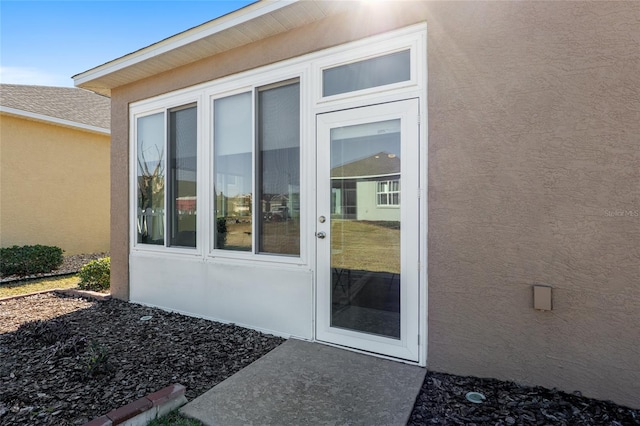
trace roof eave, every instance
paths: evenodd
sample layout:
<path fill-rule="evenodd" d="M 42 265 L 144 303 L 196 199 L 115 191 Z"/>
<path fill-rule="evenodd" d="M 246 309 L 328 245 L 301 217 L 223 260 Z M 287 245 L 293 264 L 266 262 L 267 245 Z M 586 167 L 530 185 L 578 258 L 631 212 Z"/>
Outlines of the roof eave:
<path fill-rule="evenodd" d="M 276 0 L 274 1 L 259 1 L 250 5 L 188 30 L 116 59 L 86 71 L 73 76 L 74 85 L 106 96 L 110 96 L 110 90 L 114 87 L 109 87 L 96 81 L 100 78 L 139 64 L 145 61 L 207 37 L 213 36 L 225 30 L 253 20 L 298 2 L 300 0 Z"/>
<path fill-rule="evenodd" d="M 104 135 L 110 135 L 110 129 L 85 124 L 69 120 L 62 119 L 45 115 L 8 107 L 0 106 L 0 113 L 1 113 L 26 119 L 55 125 Z"/>

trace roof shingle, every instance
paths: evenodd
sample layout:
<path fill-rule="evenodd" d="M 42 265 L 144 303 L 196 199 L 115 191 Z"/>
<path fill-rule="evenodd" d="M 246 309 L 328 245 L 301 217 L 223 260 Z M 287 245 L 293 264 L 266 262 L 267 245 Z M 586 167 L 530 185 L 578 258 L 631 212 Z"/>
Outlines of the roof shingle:
<path fill-rule="evenodd" d="M 110 98 L 85 90 L 76 88 L 9 84 L 0 84 L 0 106 L 19 110 L 31 113 L 74 122 L 106 129 L 110 129 Z"/>

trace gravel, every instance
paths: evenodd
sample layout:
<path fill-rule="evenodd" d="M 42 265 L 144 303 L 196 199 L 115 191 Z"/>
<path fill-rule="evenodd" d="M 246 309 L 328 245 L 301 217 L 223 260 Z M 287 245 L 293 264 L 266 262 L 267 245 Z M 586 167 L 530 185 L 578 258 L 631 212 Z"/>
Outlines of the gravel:
<path fill-rule="evenodd" d="M 39 295 L 0 302 L 0 425 L 74 425 L 83 423 L 173 383 L 181 383 L 187 387 L 186 396 L 190 401 L 282 343 L 282 339 L 232 325 L 227 325 L 115 300 L 99 302 L 50 294 Z M 410 418 L 409 425 L 640 425 L 640 412 L 611 403 L 539 387 L 526 387 L 509 382 L 428 372 Z M 464 399 L 468 391 L 482 392 L 487 400 L 476 405 Z"/>

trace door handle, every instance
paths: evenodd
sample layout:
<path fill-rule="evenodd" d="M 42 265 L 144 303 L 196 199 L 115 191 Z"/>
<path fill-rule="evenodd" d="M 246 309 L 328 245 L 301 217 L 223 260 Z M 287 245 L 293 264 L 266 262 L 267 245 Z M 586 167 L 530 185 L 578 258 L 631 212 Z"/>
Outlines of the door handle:
<path fill-rule="evenodd" d="M 324 239 L 326 237 L 326 233 L 321 231 L 320 232 L 316 232 L 316 237 L 320 239 Z"/>

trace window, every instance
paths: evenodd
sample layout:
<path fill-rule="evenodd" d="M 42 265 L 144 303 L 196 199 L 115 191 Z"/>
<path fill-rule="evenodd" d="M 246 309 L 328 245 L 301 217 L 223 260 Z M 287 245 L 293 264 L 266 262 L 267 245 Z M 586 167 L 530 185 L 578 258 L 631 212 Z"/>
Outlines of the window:
<path fill-rule="evenodd" d="M 195 106 L 169 110 L 169 161 L 170 167 L 168 177 L 169 184 L 168 198 L 170 202 L 170 213 L 169 230 L 171 246 L 196 247 L 196 212 L 197 190 L 197 118 Z"/>
<path fill-rule="evenodd" d="M 165 168 L 164 127 L 164 112 L 137 119 L 137 212 L 138 217 L 137 224 L 137 243 L 164 245 L 164 234 L 165 222 L 164 215 L 165 197 L 164 193 L 165 185 Z"/>
<path fill-rule="evenodd" d="M 296 80 L 259 88 L 254 93 L 248 92 L 217 99 L 213 101 L 214 167 L 214 199 L 216 224 L 214 233 L 215 249 L 294 256 L 300 255 L 300 85 Z M 251 114 L 255 110 L 255 124 Z M 254 186 L 258 196 L 254 197 Z M 255 140 L 252 134 L 255 127 Z"/>
<path fill-rule="evenodd" d="M 195 105 L 188 105 L 137 119 L 137 242 L 144 244 L 190 247 L 196 247 L 197 163 L 197 110 Z M 170 236 L 165 239 L 165 232 Z"/>
<path fill-rule="evenodd" d="M 323 96 L 329 96 L 376 87 L 410 80 L 410 50 L 405 50 L 361 61 L 326 69 L 322 73 Z"/>
<path fill-rule="evenodd" d="M 252 251 L 253 200 L 252 133 L 252 96 L 250 92 L 214 100 L 214 168 L 215 172 L 214 191 L 215 216 L 216 220 L 215 248 L 242 251 Z"/>
<path fill-rule="evenodd" d="M 399 193 L 400 195 L 400 185 L 399 180 L 390 180 L 386 181 L 379 181 L 377 184 L 377 206 L 399 206 L 400 204 Z"/>

